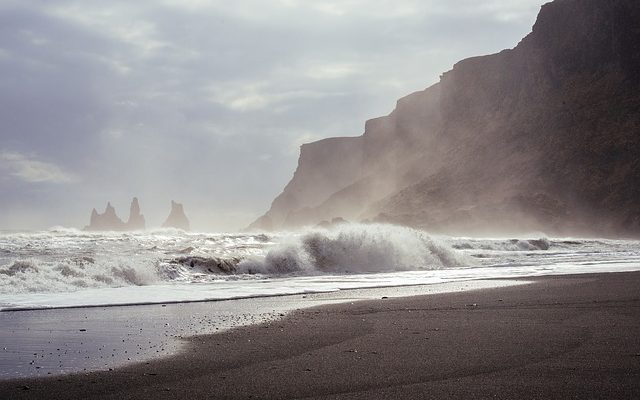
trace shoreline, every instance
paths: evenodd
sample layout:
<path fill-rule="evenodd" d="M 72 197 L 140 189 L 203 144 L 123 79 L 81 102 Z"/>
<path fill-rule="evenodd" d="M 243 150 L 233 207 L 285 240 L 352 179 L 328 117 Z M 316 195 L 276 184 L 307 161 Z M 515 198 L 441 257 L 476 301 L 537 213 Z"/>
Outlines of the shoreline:
<path fill-rule="evenodd" d="M 75 309 L 110 308 L 148 306 L 161 306 L 183 304 L 213 303 L 219 302 L 260 299 L 268 299 L 284 297 L 315 296 L 328 295 L 339 293 L 343 293 L 367 291 L 384 291 L 388 289 L 399 289 L 417 287 L 436 287 L 451 285 L 458 285 L 469 282 L 492 281 L 528 281 L 536 277 L 526 277 L 519 278 L 512 278 L 508 277 L 502 278 L 482 278 L 444 282 L 440 282 L 428 284 L 423 283 L 413 284 L 405 284 L 365 287 L 357 287 L 344 289 L 309 291 L 304 291 L 293 293 L 251 295 L 223 298 L 214 298 L 195 300 L 180 300 L 158 301 L 105 304 L 72 305 L 64 306 L 51 306 L 17 307 L 0 309 L 0 313 L 5 312 L 48 311 Z"/>
<path fill-rule="evenodd" d="M 640 272 L 535 277 L 533 284 L 471 291 L 372 300 L 326 305 L 294 311 L 281 319 L 237 328 L 217 334 L 190 337 L 182 352 L 170 357 L 106 371 L 47 378 L 0 380 L 0 398 L 140 398 L 321 398 L 325 399 L 485 397 L 512 398 L 553 398 L 580 397 L 635 398 L 640 392 Z"/>
<path fill-rule="evenodd" d="M 294 311 L 322 305 L 376 299 L 383 297 L 401 297 L 487 288 L 522 283 L 514 280 L 476 280 L 420 285 L 377 287 L 289 295 L 245 297 L 237 299 L 189 302 L 166 302 L 149 304 L 46 308 L 21 310 L 3 310 L 0 314 L 0 342 L 4 343 L 0 351 L 0 379 L 54 376 L 112 369 L 156 359 L 169 357 L 182 351 L 190 336 L 216 333 L 243 326 L 278 320 Z"/>

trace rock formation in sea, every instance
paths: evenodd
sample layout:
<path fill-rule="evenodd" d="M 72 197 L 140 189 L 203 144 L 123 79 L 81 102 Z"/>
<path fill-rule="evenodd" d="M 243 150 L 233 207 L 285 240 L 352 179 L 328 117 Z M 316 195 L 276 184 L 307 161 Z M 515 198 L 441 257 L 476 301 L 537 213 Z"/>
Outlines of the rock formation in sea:
<path fill-rule="evenodd" d="M 174 228 L 181 229 L 186 231 L 190 230 L 190 223 L 184 211 L 183 205 L 172 200 L 171 203 L 171 209 L 170 213 L 168 217 L 161 227 L 166 228 Z"/>
<path fill-rule="evenodd" d="M 126 225 L 117 215 L 114 207 L 108 201 L 105 211 L 101 214 L 97 212 L 95 208 L 92 211 L 90 219 L 90 224 L 84 228 L 85 230 L 96 231 L 119 231 L 124 230 Z"/>
<path fill-rule="evenodd" d="M 279 229 L 311 225 L 340 216 L 352 221 L 365 220 L 391 222 L 447 233 L 479 233 L 542 231 L 552 234 L 640 235 L 640 2 L 636 0 L 557 0 L 542 6 L 532 31 L 514 48 L 491 55 L 461 60 L 433 86 L 400 99 L 390 115 L 367 121 L 362 136 L 327 139 L 303 145 L 295 175 L 265 214 L 250 226 L 256 229 Z"/>
<path fill-rule="evenodd" d="M 131 203 L 130 207 L 130 211 L 129 218 L 126 224 L 127 230 L 144 230 L 146 225 L 144 215 L 141 214 L 139 203 L 137 197 L 134 197 Z"/>
<path fill-rule="evenodd" d="M 145 220 L 143 215 L 141 214 L 138 199 L 134 196 L 130 208 L 130 213 L 128 221 L 125 224 L 117 215 L 114 207 L 108 201 L 105 211 L 101 214 L 97 212 L 95 208 L 92 211 L 90 219 L 90 224 L 84 228 L 84 230 L 95 231 L 116 231 L 139 230 L 145 230 Z"/>

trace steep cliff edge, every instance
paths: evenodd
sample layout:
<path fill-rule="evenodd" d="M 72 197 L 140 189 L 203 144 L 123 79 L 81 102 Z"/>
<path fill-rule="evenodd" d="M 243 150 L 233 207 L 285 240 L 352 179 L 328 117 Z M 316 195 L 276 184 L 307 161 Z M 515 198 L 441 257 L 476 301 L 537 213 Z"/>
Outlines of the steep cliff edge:
<path fill-rule="evenodd" d="M 360 174 L 363 149 L 360 137 L 346 137 L 342 138 L 330 138 L 307 144 L 302 144 L 298 165 L 293 177 L 284 190 L 273 202 L 271 208 L 267 213 L 252 224 L 250 228 L 261 229 L 270 229 L 284 226 L 287 218 L 291 212 L 297 210 L 318 205 L 333 193 L 353 183 Z"/>
<path fill-rule="evenodd" d="M 509 232 L 541 230 L 551 233 L 640 234 L 640 27 L 640 2 L 629 0 L 557 0 L 543 6 L 532 31 L 514 49 L 458 62 L 435 86 L 402 98 L 390 115 L 367 122 L 362 137 L 331 139 L 331 146 L 322 141 L 303 146 L 297 172 L 266 215 L 254 223 L 253 228 L 289 228 L 339 217 L 355 220 L 382 220 L 451 233 Z"/>

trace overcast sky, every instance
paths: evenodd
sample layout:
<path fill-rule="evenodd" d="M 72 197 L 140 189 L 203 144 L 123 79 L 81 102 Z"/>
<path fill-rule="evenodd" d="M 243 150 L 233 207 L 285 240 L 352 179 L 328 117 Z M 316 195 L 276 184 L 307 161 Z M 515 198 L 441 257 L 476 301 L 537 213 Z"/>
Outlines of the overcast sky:
<path fill-rule="evenodd" d="M 138 196 L 149 227 L 159 226 L 168 214 L 171 198 L 182 203 L 196 230 L 230 230 L 241 228 L 263 213 L 294 173 L 300 144 L 327 137 L 361 135 L 365 120 L 390 113 L 398 98 L 431 85 L 458 60 L 514 47 L 533 25 L 542 0 L 264 0 L 64 1 L 1 0 L 0 11 L 0 229 L 45 229 L 55 225 L 83 227 L 93 207 L 102 212 L 109 199 L 123 219 L 127 219 L 130 197 Z"/>

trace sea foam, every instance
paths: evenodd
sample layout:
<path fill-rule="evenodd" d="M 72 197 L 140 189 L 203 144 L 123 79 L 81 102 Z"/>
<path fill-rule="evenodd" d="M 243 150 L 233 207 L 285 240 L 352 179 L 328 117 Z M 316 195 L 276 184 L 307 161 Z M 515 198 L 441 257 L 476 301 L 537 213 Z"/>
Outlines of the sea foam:
<path fill-rule="evenodd" d="M 432 238 L 425 232 L 410 228 L 380 224 L 344 224 L 328 229 L 321 229 L 290 238 L 284 243 L 273 248 L 263 257 L 253 257 L 240 262 L 236 270 L 241 273 L 285 274 L 315 273 L 370 273 L 415 270 L 427 270 L 467 266 L 473 263 L 472 259 L 456 251 L 449 246 Z"/>
<path fill-rule="evenodd" d="M 88 258 L 75 258 L 50 261 L 34 258 L 17 260 L 7 265 L 0 266 L 0 294 L 63 292 L 75 291 L 81 289 L 149 285 L 158 283 L 160 279 L 156 264 L 137 260 L 133 263 L 129 260 L 116 258 L 111 260 L 98 261 Z"/>
<path fill-rule="evenodd" d="M 321 228 L 298 232 L 275 232 L 267 234 L 240 233 L 232 234 L 187 232 L 172 230 L 137 232 L 86 232 L 58 227 L 44 232 L 0 232 L 0 308 L 34 304 L 62 304 L 70 304 L 67 300 L 54 300 L 68 294 L 79 304 L 95 304 L 95 299 L 109 297 L 113 291 L 125 293 L 130 302 L 167 299 L 210 299 L 334 290 L 345 288 L 414 284 L 467 279 L 532 276 L 543 274 L 605 272 L 640 268 L 640 242 L 619 240 L 512 238 L 493 239 L 437 237 L 420 230 L 383 224 L 342 224 L 327 229 Z"/>
<path fill-rule="evenodd" d="M 419 230 L 383 224 L 344 224 L 328 229 L 317 229 L 302 233 L 281 234 L 272 236 L 245 234 L 229 235 L 217 234 L 191 234 L 167 230 L 142 233 L 107 233 L 85 232 L 58 228 L 45 232 L 4 235 L 0 237 L 0 245 L 6 252 L 0 260 L 0 294 L 64 292 L 90 288 L 107 288 L 127 286 L 140 286 L 174 282 L 187 283 L 209 282 L 216 279 L 259 279 L 267 277 L 308 276 L 327 274 L 359 274 L 466 267 L 474 264 L 474 259 Z"/>

